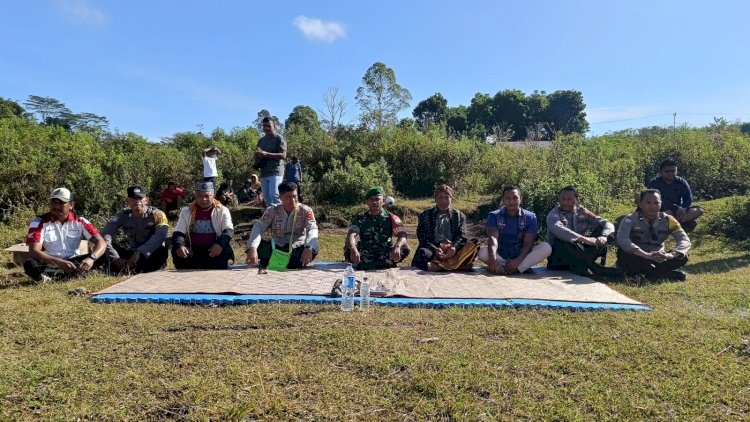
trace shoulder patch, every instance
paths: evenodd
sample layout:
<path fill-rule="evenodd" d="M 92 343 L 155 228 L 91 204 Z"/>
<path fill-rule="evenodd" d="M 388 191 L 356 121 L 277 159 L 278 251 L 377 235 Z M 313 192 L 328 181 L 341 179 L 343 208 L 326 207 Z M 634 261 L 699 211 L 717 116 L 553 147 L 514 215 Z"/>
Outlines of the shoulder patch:
<path fill-rule="evenodd" d="M 672 232 L 678 229 L 682 229 L 679 223 L 672 215 L 666 214 L 666 216 L 668 220 L 668 228 L 669 232 Z"/>
<path fill-rule="evenodd" d="M 160 210 L 156 210 L 153 215 L 154 222 L 156 226 L 168 226 L 168 220 L 165 213 Z"/>
<path fill-rule="evenodd" d="M 262 217 L 261 216 L 261 221 L 265 223 L 268 223 L 272 221 L 274 212 L 273 213 L 273 208 L 268 208 L 264 213 Z"/>
<path fill-rule="evenodd" d="M 41 223 L 41 218 L 39 217 L 34 217 L 30 223 L 29 228 L 35 229 L 39 227 Z"/>

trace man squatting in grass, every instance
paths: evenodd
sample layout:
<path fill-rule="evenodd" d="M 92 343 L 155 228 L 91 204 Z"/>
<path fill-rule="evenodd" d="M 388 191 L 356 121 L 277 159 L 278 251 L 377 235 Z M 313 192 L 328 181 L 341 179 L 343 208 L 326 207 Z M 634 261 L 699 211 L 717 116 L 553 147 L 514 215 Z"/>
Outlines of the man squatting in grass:
<path fill-rule="evenodd" d="M 106 247 L 106 243 L 95 227 L 86 219 L 75 215 L 73 211 L 74 204 L 71 193 L 67 188 L 57 188 L 52 191 L 49 198 L 49 212 L 34 218 L 30 223 L 26 240 L 29 247 L 29 258 L 24 264 L 25 273 L 34 280 L 41 281 L 47 277 L 54 278 L 61 278 L 78 274 L 103 266 L 106 262 L 103 256 Z M 95 243 L 93 253 L 87 253 L 88 245 L 84 245 L 84 253 L 78 253 L 82 237 Z"/>
<path fill-rule="evenodd" d="M 444 184 L 434 187 L 434 193 L 435 207 L 424 211 L 418 216 L 417 236 L 420 242 L 411 265 L 426 271 L 436 271 L 471 270 L 477 251 L 476 241 L 467 239 L 466 216 L 462 212 L 451 207 L 454 192 L 450 186 Z"/>
<path fill-rule="evenodd" d="M 662 202 L 661 211 L 670 214 L 675 217 L 685 231 L 692 232 L 697 225 L 697 219 L 704 214 L 704 210 L 701 206 L 692 206 L 692 194 L 690 186 L 687 180 L 677 175 L 677 166 L 674 160 L 668 159 L 661 162 L 660 167 L 660 175 L 649 181 L 647 185 L 648 189 L 657 189 L 661 192 Z"/>
<path fill-rule="evenodd" d="M 172 237 L 172 255 L 175 269 L 227 269 L 229 260 L 234 260 L 234 255 L 230 244 L 234 231 L 229 209 L 214 198 L 214 184 L 210 182 L 197 182 L 195 188 L 195 201 L 182 209 Z"/>
<path fill-rule="evenodd" d="M 368 270 L 394 267 L 409 255 L 410 249 L 407 243 L 407 236 L 401 219 L 396 215 L 389 212 L 383 208 L 384 202 L 384 195 L 382 187 L 373 187 L 366 193 L 367 211 L 354 217 L 348 232 L 344 248 L 344 261 L 354 264 L 358 270 Z M 392 237 L 395 233 L 398 241 L 393 246 Z M 359 242 L 355 239 L 360 236 Z"/>
<path fill-rule="evenodd" d="M 655 189 L 649 189 L 641 192 L 637 211 L 625 217 L 620 224 L 617 236 L 617 265 L 630 275 L 643 275 L 650 279 L 657 279 L 662 278 L 681 281 L 686 279 L 686 274 L 678 269 L 686 264 L 691 243 L 687 235 L 678 222 L 672 215 L 659 211 L 662 204 L 660 192 Z M 675 239 L 676 245 L 672 251 L 666 253 L 665 242 L 670 235 Z"/>
<path fill-rule="evenodd" d="M 261 240 L 261 234 L 269 228 L 272 228 L 273 243 L 276 249 L 286 252 L 292 252 L 287 268 L 292 269 L 304 267 L 311 263 L 317 255 L 319 247 L 318 236 L 318 229 L 312 208 L 298 202 L 297 191 L 297 185 L 293 182 L 284 182 L 278 186 L 281 203 L 268 207 L 262 217 L 254 224 L 246 246 L 246 261 L 248 265 L 255 265 L 259 263 L 261 267 L 267 267 L 272 254 L 272 242 L 267 240 Z"/>
<path fill-rule="evenodd" d="M 519 188 L 512 186 L 504 188 L 502 199 L 503 207 L 490 213 L 486 225 L 488 235 L 487 246 L 481 248 L 478 254 L 479 260 L 487 264 L 490 272 L 497 274 L 507 274 L 523 273 L 536 264 L 541 262 L 551 254 L 552 248 L 548 243 L 543 242 L 535 246 L 535 242 L 538 236 L 538 222 L 535 214 L 520 207 L 522 199 Z"/>
<path fill-rule="evenodd" d="M 143 186 L 132 186 L 127 189 L 127 208 L 119 212 L 106 224 L 101 233 L 106 242 L 106 256 L 109 262 L 109 271 L 116 274 L 151 272 L 159 270 L 165 267 L 168 259 L 168 250 L 164 243 L 169 229 L 166 214 L 155 207 L 149 205 L 148 190 Z M 117 242 L 119 231 L 125 235 L 121 242 Z"/>
<path fill-rule="evenodd" d="M 578 275 L 589 276 L 589 270 L 595 275 L 610 277 L 621 277 L 623 272 L 613 268 L 607 268 L 595 262 L 600 256 L 606 256 L 607 244 L 614 242 L 615 234 L 614 224 L 595 214 L 579 204 L 579 194 L 574 186 L 566 186 L 559 191 L 559 204 L 550 211 L 547 216 L 547 241 L 552 247 L 552 253 L 547 260 L 547 268 L 554 270 L 569 270 Z"/>

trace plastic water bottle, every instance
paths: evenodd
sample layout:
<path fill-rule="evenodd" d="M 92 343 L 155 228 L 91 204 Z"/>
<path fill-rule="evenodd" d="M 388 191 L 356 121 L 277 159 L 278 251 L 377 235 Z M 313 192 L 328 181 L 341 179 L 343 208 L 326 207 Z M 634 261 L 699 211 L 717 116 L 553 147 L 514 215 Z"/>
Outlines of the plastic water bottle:
<path fill-rule="evenodd" d="M 369 282 L 368 277 L 364 276 L 362 281 L 360 285 L 360 311 L 365 312 L 369 310 L 370 304 L 370 286 Z"/>
<path fill-rule="evenodd" d="M 342 283 L 341 311 L 352 311 L 354 307 L 354 294 L 356 286 L 356 281 L 354 269 L 353 269 L 351 264 L 349 264 L 346 269 L 344 273 L 344 277 Z"/>

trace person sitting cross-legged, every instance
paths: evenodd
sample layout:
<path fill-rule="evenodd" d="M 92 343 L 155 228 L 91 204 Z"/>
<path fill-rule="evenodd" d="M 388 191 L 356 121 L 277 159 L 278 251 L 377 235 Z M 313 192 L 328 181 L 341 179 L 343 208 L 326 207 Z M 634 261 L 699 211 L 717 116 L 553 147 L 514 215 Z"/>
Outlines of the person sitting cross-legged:
<path fill-rule="evenodd" d="M 118 274 L 125 273 L 137 273 L 158 271 L 166 266 L 168 255 L 168 250 L 164 243 L 168 234 L 168 221 L 165 213 L 155 207 L 149 205 L 148 190 L 143 186 L 132 186 L 127 189 L 127 208 L 119 212 L 106 224 L 101 233 L 107 244 L 105 255 L 108 259 L 110 272 Z M 123 239 L 120 243 L 117 235 L 121 231 Z"/>
<path fill-rule="evenodd" d="M 443 184 L 435 187 L 434 191 L 435 207 L 424 211 L 418 216 L 417 237 L 420 242 L 411 265 L 426 271 L 434 271 L 471 270 L 473 261 L 477 252 L 476 242 L 467 240 L 466 217 L 462 212 L 451 207 L 453 196 L 453 190 L 450 186 Z"/>
<path fill-rule="evenodd" d="M 642 275 L 649 279 L 665 279 L 681 281 L 686 279 L 686 274 L 678 269 L 688 262 L 688 252 L 691 246 L 690 240 L 676 218 L 666 213 L 659 211 L 662 205 L 660 192 L 655 189 L 648 189 L 640 193 L 637 211 L 627 216 L 621 221 L 617 234 L 617 266 L 621 268 L 629 275 Z M 671 251 L 667 252 L 665 248 L 665 241 L 670 236 L 674 238 L 676 245 Z"/>
<path fill-rule="evenodd" d="M 172 237 L 172 258 L 176 269 L 227 269 L 230 261 L 235 259 L 230 243 L 234 233 L 234 229 L 229 209 L 221 204 L 214 196 L 214 182 L 207 182 L 197 182 L 195 188 L 195 201 L 182 209 Z"/>
<path fill-rule="evenodd" d="M 522 199 L 519 188 L 512 186 L 504 188 L 502 199 L 503 207 L 490 213 L 486 224 L 488 236 L 487 246 L 481 248 L 478 254 L 479 260 L 487 264 L 491 273 L 508 275 L 525 272 L 536 264 L 541 262 L 551 254 L 551 246 L 545 242 L 534 245 L 538 235 L 538 222 L 535 214 L 520 207 Z"/>
<path fill-rule="evenodd" d="M 35 281 L 42 281 L 46 279 L 62 279 L 72 276 L 85 273 L 92 269 L 100 268 L 107 263 L 103 255 L 106 247 L 106 243 L 96 228 L 86 219 L 76 215 L 73 211 L 74 204 L 71 192 L 65 188 L 57 188 L 52 191 L 49 198 L 49 212 L 34 218 L 29 226 L 26 242 L 29 247 L 29 259 L 24 262 L 24 272 Z M 94 242 L 94 251 L 89 254 L 87 245 L 81 252 L 81 241 L 83 237 Z"/>
<path fill-rule="evenodd" d="M 608 268 L 596 263 L 596 259 L 606 254 L 607 244 L 614 241 L 615 228 L 612 223 L 588 210 L 579 204 L 579 194 L 574 186 L 566 186 L 559 191 L 559 205 L 552 209 L 547 216 L 547 241 L 552 247 L 552 253 L 547 259 L 547 268 L 555 270 L 569 270 L 578 275 L 589 276 L 589 269 L 593 274 L 605 277 L 618 278 L 623 276 L 622 272 L 614 268 Z"/>
<path fill-rule="evenodd" d="M 263 268 L 268 267 L 273 251 L 271 241 L 261 240 L 261 236 L 268 228 L 272 228 L 273 243 L 276 249 L 286 252 L 291 252 L 287 268 L 292 269 L 308 266 L 317 256 L 319 247 L 318 238 L 318 229 L 312 208 L 297 202 L 297 185 L 292 182 L 283 182 L 278 187 L 281 203 L 267 208 L 264 214 L 253 226 L 246 248 L 247 257 L 246 261 L 249 266 L 258 265 Z"/>
<path fill-rule="evenodd" d="M 354 264 L 358 270 L 370 270 L 394 267 L 409 255 L 410 249 L 406 241 L 407 235 L 402 222 L 400 218 L 384 209 L 384 195 L 382 187 L 373 187 L 366 193 L 366 198 L 368 210 L 354 217 L 347 235 L 344 248 L 344 255 L 345 261 Z M 392 238 L 394 235 L 398 238 L 394 246 Z"/>

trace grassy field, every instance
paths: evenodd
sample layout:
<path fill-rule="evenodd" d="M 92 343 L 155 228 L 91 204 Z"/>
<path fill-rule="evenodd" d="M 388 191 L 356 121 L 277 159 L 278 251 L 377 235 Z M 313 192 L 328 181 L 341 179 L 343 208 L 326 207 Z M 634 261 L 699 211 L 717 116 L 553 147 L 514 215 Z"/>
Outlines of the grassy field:
<path fill-rule="evenodd" d="M 651 312 L 581 312 L 534 310 L 372 308 L 369 313 L 343 313 L 333 306 L 277 305 L 214 307 L 132 304 L 93 304 L 85 297 L 68 294 L 78 286 L 94 292 L 117 281 L 101 276 L 55 284 L 33 285 L 18 275 L 18 269 L 0 269 L 0 420 L 354 420 L 513 420 L 517 419 L 548 420 L 652 419 L 671 420 L 748 420 L 750 408 L 750 254 L 712 237 L 702 224 L 697 231 L 686 282 L 645 285 L 617 284 L 613 288 L 654 308 Z M 340 260 L 343 234 L 327 232 L 321 236 L 322 260 Z M 722 200 L 706 203 L 709 215 L 725 205 Z"/>

